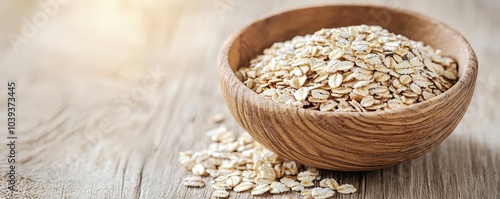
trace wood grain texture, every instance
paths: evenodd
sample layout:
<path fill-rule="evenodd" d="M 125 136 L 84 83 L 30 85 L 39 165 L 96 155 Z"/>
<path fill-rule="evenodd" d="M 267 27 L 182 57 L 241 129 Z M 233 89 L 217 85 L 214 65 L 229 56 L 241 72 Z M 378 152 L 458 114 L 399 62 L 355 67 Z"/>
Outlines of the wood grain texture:
<path fill-rule="evenodd" d="M 337 195 L 333 198 L 500 198 L 500 107 L 497 102 L 500 97 L 498 58 L 500 51 L 499 2 L 495 0 L 461 1 L 450 0 L 436 1 L 382 0 L 372 1 L 356 0 L 327 1 L 323 0 L 249 1 L 210 0 L 166 1 L 101 0 L 72 1 L 60 6 L 58 12 L 25 43 L 20 43 L 15 50 L 9 40 L 8 33 L 22 34 L 23 18 L 30 19 L 42 9 L 36 0 L 2 1 L 0 8 L 0 123 L 0 129 L 6 129 L 6 81 L 14 80 L 18 81 L 19 145 L 18 191 L 11 195 L 5 188 L 6 161 L 0 161 L 0 198 L 209 198 L 213 188 L 189 189 L 180 185 L 182 178 L 189 175 L 177 162 L 178 152 L 191 149 L 198 150 L 208 146 L 209 140 L 202 137 L 205 131 L 216 126 L 209 121 L 213 114 L 222 113 L 226 115 L 226 125 L 237 132 L 242 130 L 231 116 L 219 87 L 217 76 L 217 56 L 223 41 L 233 32 L 242 28 L 265 14 L 302 6 L 329 3 L 371 3 L 409 9 L 446 23 L 465 36 L 475 51 L 481 67 L 472 101 L 462 121 L 446 140 L 430 152 L 417 159 L 384 169 L 364 172 L 347 172 L 321 171 L 323 177 L 333 176 L 343 183 L 351 183 L 359 188 L 359 193 L 351 195 Z M 148 97 L 142 98 L 133 93 L 143 86 L 143 81 L 155 66 L 166 75 L 146 92 Z M 214 2 L 223 2 L 229 9 L 219 10 L 214 7 Z M 115 128 L 111 131 L 100 131 L 110 120 Z M 234 194 L 230 198 L 252 198 L 248 193 Z M 0 147 L 0 157 L 7 157 L 5 147 Z M 258 198 L 282 198 L 276 195 L 266 195 Z M 290 197 L 297 198 L 299 194 L 289 193 Z M 7 142 L 2 133 L 2 144 Z"/>
<path fill-rule="evenodd" d="M 419 157 L 441 143 L 456 127 L 465 113 L 472 97 L 478 71 L 477 60 L 474 52 L 465 40 L 458 32 L 439 22 L 415 13 L 383 7 L 367 6 L 348 6 L 337 5 L 305 8 L 288 11 L 258 20 L 229 38 L 222 47 L 219 59 L 219 76 L 223 93 L 231 112 L 238 122 L 259 142 L 279 155 L 306 165 L 325 169 L 347 171 L 372 170 L 387 167 Z M 451 89 L 436 97 L 424 102 L 415 104 L 403 109 L 382 112 L 360 113 L 342 113 L 322 112 L 286 106 L 260 96 L 245 86 L 234 73 L 239 67 L 248 66 L 249 61 L 275 42 L 289 40 L 298 35 L 310 34 L 324 27 L 340 27 L 361 24 L 378 24 L 392 32 L 404 35 L 414 40 L 423 42 L 444 51 L 447 55 L 455 58 L 459 65 L 460 79 Z M 381 13 L 392 16 L 393 19 L 384 24 L 373 21 L 373 13 Z"/>

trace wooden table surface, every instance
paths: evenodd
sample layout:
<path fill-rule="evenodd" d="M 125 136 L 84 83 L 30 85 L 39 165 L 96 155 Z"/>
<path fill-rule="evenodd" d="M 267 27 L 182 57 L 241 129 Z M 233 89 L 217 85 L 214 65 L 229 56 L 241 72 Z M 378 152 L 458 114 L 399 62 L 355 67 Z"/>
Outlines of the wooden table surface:
<path fill-rule="evenodd" d="M 219 48 L 226 37 L 262 15 L 288 8 L 326 3 L 363 3 L 363 1 L 276 1 L 256 0 L 252 1 L 232 0 L 149 0 L 141 1 L 127 0 L 49 1 L 25 1 L 2 1 L 0 8 L 0 94 L 1 163 L 0 198 L 209 198 L 213 190 L 209 187 L 201 189 L 189 189 L 180 185 L 181 179 L 189 174 L 177 162 L 178 152 L 191 149 L 198 150 L 208 146 L 209 140 L 203 136 L 205 131 L 216 126 L 210 120 L 211 116 L 218 113 L 226 115 L 226 126 L 237 131 L 242 131 L 229 114 L 219 88 L 216 67 L 216 59 Z M 480 69 L 475 95 L 466 115 L 452 135 L 433 151 L 413 161 L 381 170 L 364 172 L 344 172 L 322 171 L 322 176 L 333 176 L 345 183 L 352 183 L 360 189 L 357 193 L 350 195 L 337 195 L 333 198 L 500 198 L 500 86 L 498 61 L 500 53 L 500 3 L 496 0 L 446 0 L 442 1 L 379 0 L 372 3 L 413 10 L 449 24 L 464 35 L 477 53 Z M 16 80 L 17 116 L 16 164 L 17 192 L 7 191 L 8 154 L 7 139 L 7 81 Z M 252 198 L 248 193 L 234 194 L 230 198 Z M 257 198 L 281 198 L 274 194 Z M 299 197 L 298 193 L 289 193 L 291 197 Z"/>

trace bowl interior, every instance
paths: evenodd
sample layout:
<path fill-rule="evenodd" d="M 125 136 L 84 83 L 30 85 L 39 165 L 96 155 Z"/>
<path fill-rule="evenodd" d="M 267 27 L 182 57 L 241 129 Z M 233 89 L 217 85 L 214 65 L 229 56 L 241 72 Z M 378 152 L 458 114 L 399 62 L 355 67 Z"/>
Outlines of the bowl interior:
<path fill-rule="evenodd" d="M 423 41 L 425 45 L 430 45 L 436 49 L 441 49 L 444 55 L 453 57 L 458 63 L 459 73 L 459 79 L 465 72 L 467 63 L 471 56 L 469 51 L 467 42 L 454 30 L 439 22 L 419 14 L 382 7 L 372 6 L 332 5 L 333 6 L 312 7 L 288 11 L 258 20 L 243 30 L 235 40 L 229 50 L 229 64 L 234 72 L 240 67 L 248 66 L 249 61 L 256 56 L 262 53 L 263 50 L 271 46 L 274 42 L 291 40 L 294 36 L 310 34 L 323 28 L 331 28 L 363 24 L 372 25 L 379 25 L 393 33 L 400 34 L 416 41 Z"/>

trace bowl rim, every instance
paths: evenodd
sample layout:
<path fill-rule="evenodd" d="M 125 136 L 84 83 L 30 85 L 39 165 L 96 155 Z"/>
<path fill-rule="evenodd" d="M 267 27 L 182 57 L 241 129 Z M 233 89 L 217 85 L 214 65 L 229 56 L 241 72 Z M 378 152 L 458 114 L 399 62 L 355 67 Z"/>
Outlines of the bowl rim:
<path fill-rule="evenodd" d="M 267 103 L 271 106 L 279 107 L 279 109 L 284 109 L 288 111 L 298 111 L 299 114 L 304 114 L 318 116 L 338 117 L 345 116 L 369 116 L 374 117 L 384 115 L 393 115 L 405 113 L 414 110 L 423 110 L 424 108 L 439 104 L 445 103 L 445 100 L 451 93 L 460 92 L 459 88 L 463 88 L 468 84 L 475 84 L 475 80 L 478 72 L 478 63 L 476 55 L 472 48 L 465 38 L 456 30 L 448 25 L 442 22 L 413 11 L 385 6 L 369 4 L 327 4 L 323 5 L 303 6 L 291 8 L 273 12 L 257 18 L 242 28 L 232 33 L 224 42 L 219 53 L 218 62 L 218 66 L 219 74 L 225 74 L 224 71 L 230 71 L 230 76 L 224 75 L 219 76 L 234 83 L 235 89 L 243 92 L 246 97 L 245 101 L 248 101 L 250 98 L 262 100 L 262 102 Z M 282 14 L 287 13 L 294 12 L 302 10 L 322 8 L 325 7 L 366 7 L 378 9 L 384 9 L 403 14 L 426 21 L 437 26 L 441 26 L 458 40 L 465 45 L 468 57 L 467 56 L 466 67 L 463 74 L 453 86 L 441 94 L 425 101 L 412 104 L 402 108 L 381 111 L 359 112 L 344 112 L 322 111 L 295 107 L 275 102 L 271 99 L 263 97 L 253 91 L 245 85 L 242 81 L 238 79 L 229 62 L 229 52 L 235 41 L 246 31 L 254 25 L 272 17 L 277 17 Z M 457 65 L 459 68 L 464 66 Z M 250 101 L 252 104 L 256 102 Z"/>

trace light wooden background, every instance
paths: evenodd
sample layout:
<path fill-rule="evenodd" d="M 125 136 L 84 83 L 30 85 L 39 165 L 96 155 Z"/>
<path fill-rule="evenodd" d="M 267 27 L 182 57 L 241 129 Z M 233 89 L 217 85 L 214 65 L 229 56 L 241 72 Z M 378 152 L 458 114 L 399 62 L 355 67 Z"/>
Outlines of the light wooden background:
<path fill-rule="evenodd" d="M 41 17 L 33 34 L 24 35 L 26 40 L 13 44 L 8 35 L 23 35 L 23 19 L 31 20 L 45 12 L 37 2 L 29 0 L 19 1 L 0 1 L 0 95 L 1 163 L 0 198 L 208 198 L 213 190 L 209 188 L 199 189 L 188 189 L 180 185 L 181 179 L 188 174 L 177 162 L 178 151 L 205 148 L 209 142 L 203 135 L 204 131 L 216 126 L 209 120 L 213 114 L 222 113 L 227 116 L 226 124 L 231 128 L 240 130 L 234 120 L 230 118 L 219 88 L 216 69 L 216 59 L 219 47 L 227 36 L 262 15 L 287 8 L 326 3 L 362 3 L 362 1 L 277 1 L 255 0 L 251 1 L 233 0 L 105 0 L 70 1 L 59 5 L 57 11 L 45 21 Z M 333 176 L 345 183 L 353 183 L 360 191 L 352 195 L 337 195 L 333 198 L 500 198 L 500 79 L 500 38 L 500 3 L 496 0 L 447 0 L 441 1 L 379 0 L 370 2 L 417 11 L 444 22 L 455 28 L 467 38 L 477 53 L 480 67 L 478 82 L 473 101 L 460 125 L 444 143 L 423 157 L 391 168 L 367 172 L 321 172 L 325 176 Z M 18 116 L 18 191 L 11 197 L 6 189 L 6 85 L 9 80 L 17 80 Z M 251 198 L 248 193 L 232 194 L 230 198 Z M 215 9 L 213 3 L 218 3 L 225 10 Z M 268 195 L 260 198 L 281 198 L 278 196 Z"/>

